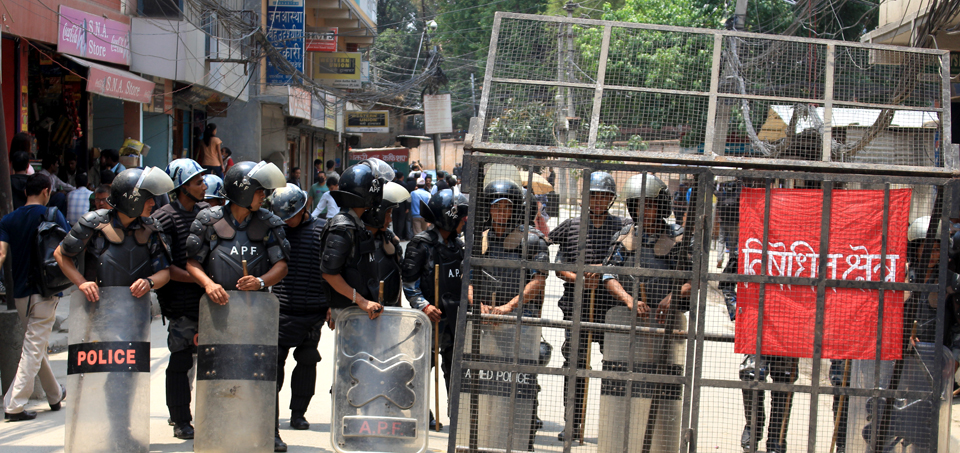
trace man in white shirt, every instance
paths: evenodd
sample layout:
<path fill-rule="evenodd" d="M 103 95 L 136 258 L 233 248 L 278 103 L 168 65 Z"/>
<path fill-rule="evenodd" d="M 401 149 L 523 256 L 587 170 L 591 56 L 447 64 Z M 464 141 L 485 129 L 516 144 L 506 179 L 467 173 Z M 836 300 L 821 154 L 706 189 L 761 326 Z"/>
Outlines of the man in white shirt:
<path fill-rule="evenodd" d="M 330 176 L 327 180 L 327 187 L 330 189 L 322 195 L 315 209 L 313 210 L 312 215 L 319 218 L 321 213 L 326 209 L 326 219 L 330 219 L 340 212 L 340 209 L 331 195 L 331 192 L 338 190 L 339 184 L 339 177 L 335 176 Z"/>

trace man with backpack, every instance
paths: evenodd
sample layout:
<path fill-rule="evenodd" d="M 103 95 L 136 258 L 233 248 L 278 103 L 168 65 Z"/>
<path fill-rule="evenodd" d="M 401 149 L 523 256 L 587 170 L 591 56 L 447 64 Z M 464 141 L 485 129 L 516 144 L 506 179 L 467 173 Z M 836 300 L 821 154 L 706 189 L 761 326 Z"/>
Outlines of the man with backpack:
<path fill-rule="evenodd" d="M 53 208 L 45 208 L 51 196 L 51 181 L 47 176 L 40 174 L 29 175 L 25 189 L 27 199 L 26 204 L 0 219 L 0 265 L 9 255 L 13 260 L 14 297 L 19 317 L 24 326 L 24 338 L 21 356 L 16 376 L 4 398 L 5 419 L 13 421 L 31 420 L 37 417 L 36 411 L 26 411 L 25 407 L 34 389 L 35 377 L 39 378 L 52 412 L 59 410 L 66 394 L 65 389 L 56 379 L 47 358 L 47 346 L 54 322 L 59 298 L 54 295 L 43 297 L 38 276 L 32 271 L 39 266 L 36 239 L 38 228 L 46 220 L 52 220 L 61 229 L 60 233 L 64 234 L 70 229 L 63 215 Z"/>

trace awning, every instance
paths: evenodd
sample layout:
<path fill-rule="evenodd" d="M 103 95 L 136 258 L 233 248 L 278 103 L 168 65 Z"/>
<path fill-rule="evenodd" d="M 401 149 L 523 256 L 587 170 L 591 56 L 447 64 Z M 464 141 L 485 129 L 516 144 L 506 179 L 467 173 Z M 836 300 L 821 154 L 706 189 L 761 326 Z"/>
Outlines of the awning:
<path fill-rule="evenodd" d="M 95 93 L 103 96 L 140 103 L 149 103 L 153 94 L 155 83 L 124 70 L 118 69 L 68 55 L 63 56 L 88 69 L 86 90 L 91 93 Z"/>

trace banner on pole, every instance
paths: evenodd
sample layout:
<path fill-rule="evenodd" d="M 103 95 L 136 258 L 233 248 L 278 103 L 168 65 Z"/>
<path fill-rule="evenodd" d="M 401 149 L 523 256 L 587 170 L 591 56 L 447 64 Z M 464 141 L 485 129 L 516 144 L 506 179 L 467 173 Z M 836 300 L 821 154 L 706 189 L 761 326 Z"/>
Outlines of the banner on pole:
<path fill-rule="evenodd" d="M 826 259 L 826 279 L 880 281 L 881 265 L 886 268 L 885 281 L 905 282 L 907 239 L 911 189 L 890 190 L 888 235 L 885 260 L 881 264 L 884 192 L 872 190 L 833 190 L 829 230 L 829 247 L 825 257 L 820 252 L 821 217 L 823 210 L 823 191 L 807 189 L 774 189 L 771 194 L 766 269 L 762 269 L 765 200 L 764 189 L 743 188 L 740 201 L 739 274 L 817 278 L 821 260 Z M 874 359 L 876 354 L 879 290 L 826 287 L 822 359 Z M 813 357 L 817 299 L 817 286 L 766 284 L 764 292 L 762 335 L 762 354 L 793 357 Z M 735 353 L 755 354 L 759 311 L 760 284 L 742 282 L 738 284 Z M 899 360 L 902 350 L 904 293 L 897 291 L 884 291 L 881 360 Z"/>
<path fill-rule="evenodd" d="M 447 133 L 452 133 L 451 94 L 441 94 L 439 95 L 424 95 L 424 114 L 425 134 L 429 135 Z"/>

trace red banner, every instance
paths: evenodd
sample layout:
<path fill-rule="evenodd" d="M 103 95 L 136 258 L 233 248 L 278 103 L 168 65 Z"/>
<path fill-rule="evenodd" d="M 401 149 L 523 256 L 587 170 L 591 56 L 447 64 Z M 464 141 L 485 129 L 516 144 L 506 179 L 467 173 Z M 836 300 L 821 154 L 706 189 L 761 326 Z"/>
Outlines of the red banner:
<path fill-rule="evenodd" d="M 881 265 L 886 267 L 886 281 L 905 282 L 907 233 L 911 195 L 911 189 L 890 190 L 888 237 L 885 262 L 881 263 L 884 191 L 864 190 L 833 190 L 829 232 L 829 252 L 826 256 L 826 279 L 879 281 Z M 821 258 L 819 254 L 823 192 L 819 190 L 795 189 L 776 189 L 772 190 L 766 268 L 762 270 L 763 246 L 764 190 L 743 188 L 740 201 L 739 270 L 740 274 L 817 278 Z M 879 291 L 832 287 L 826 288 L 822 357 L 833 359 L 874 359 L 876 354 Z M 767 284 L 765 289 L 762 334 L 762 354 L 795 357 L 813 357 L 817 286 Z M 738 283 L 735 352 L 745 354 L 755 354 L 759 308 L 759 283 Z M 885 290 L 882 338 L 882 360 L 895 360 L 901 357 L 902 325 L 904 293 Z"/>

